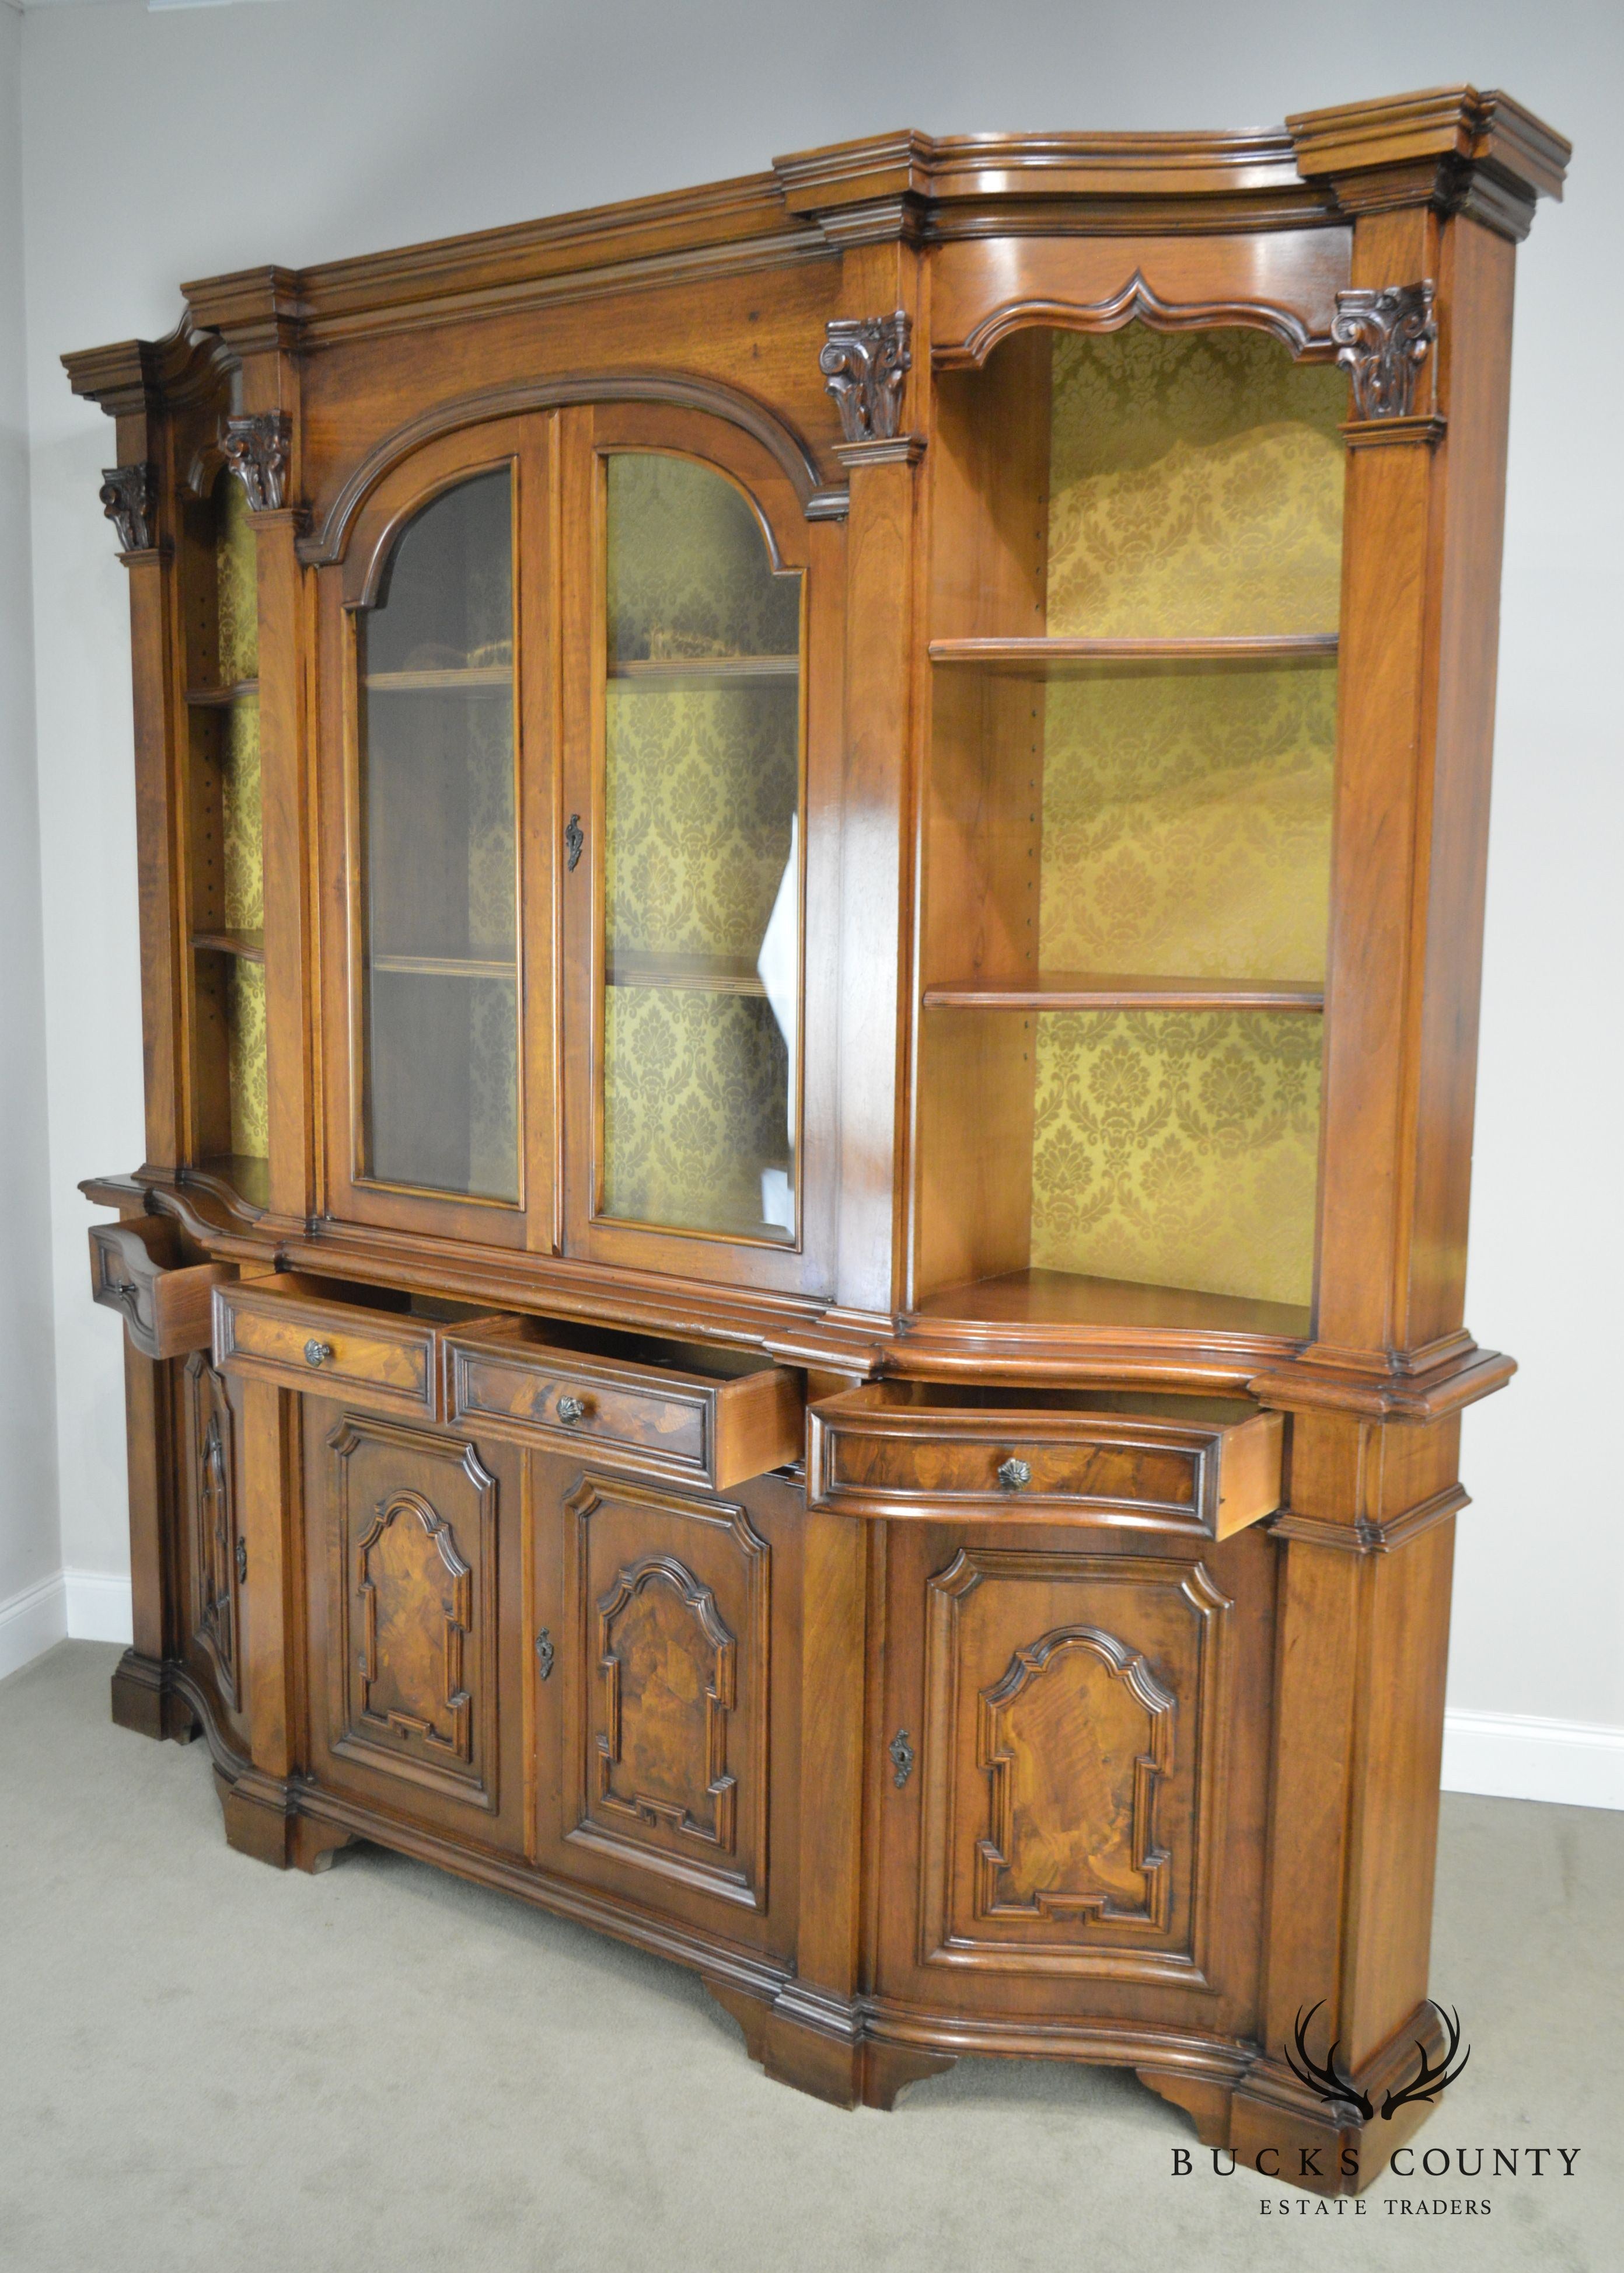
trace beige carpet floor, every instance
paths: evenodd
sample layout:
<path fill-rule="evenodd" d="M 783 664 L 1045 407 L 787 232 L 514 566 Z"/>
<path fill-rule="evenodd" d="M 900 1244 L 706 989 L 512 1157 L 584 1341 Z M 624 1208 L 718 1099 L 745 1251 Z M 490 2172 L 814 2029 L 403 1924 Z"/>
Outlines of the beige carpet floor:
<path fill-rule="evenodd" d="M 1123 2074 L 1044 2064 L 969 2061 L 910 2090 L 894 2114 L 842 2113 L 763 2079 L 730 2022 L 679 1969 L 378 1849 L 351 1849 L 323 1877 L 274 1872 L 226 1849 L 205 1748 L 155 1744 L 111 1727 L 106 1709 L 114 1650 L 68 1643 L 0 1685 L 0 2268 L 29 2273 L 597 2273 L 628 2267 L 672 2273 L 1054 2273 L 1221 2268 L 1541 2269 L 1541 2273 L 1613 2273 L 1624 2267 L 1624 1815 L 1449 1797 L 1445 1801 L 1433 1986 L 1460 2009 L 1472 2061 L 1417 2144 L 1484 2155 L 1484 2177 L 1383 2179 L 1358 2215 L 1240 2174 L 1218 2179 L 1203 2152 L 1176 2179 L 1173 2149 L 1195 2146 L 1186 2119 Z M 1533 2177 L 1529 2149 L 1578 2149 L 1571 2179 L 1554 2153 Z M 1494 2147 L 1518 2150 L 1518 2176 L 1491 2176 Z M 1471 2198 L 1486 2209 L 1443 2217 L 1418 2206 Z"/>

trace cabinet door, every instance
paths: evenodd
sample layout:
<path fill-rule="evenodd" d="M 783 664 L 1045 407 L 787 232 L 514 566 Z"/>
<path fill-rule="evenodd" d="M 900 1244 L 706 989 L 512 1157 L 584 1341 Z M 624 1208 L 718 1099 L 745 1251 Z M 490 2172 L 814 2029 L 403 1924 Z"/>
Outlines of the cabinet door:
<path fill-rule="evenodd" d="M 335 1212 L 352 1221 L 441 1231 L 486 1242 L 548 1250 L 556 1244 L 552 1115 L 551 733 L 556 665 L 551 649 L 549 417 L 496 422 L 428 445 L 385 480 L 358 520 L 345 562 L 327 574 L 323 649 L 324 744 L 328 753 L 326 845 L 333 949 L 325 956 L 330 1032 L 328 1159 Z"/>
<path fill-rule="evenodd" d="M 1209 1551 L 1126 1547 L 1105 1532 L 889 1527 L 885 1754 L 880 1798 L 879 1986 L 887 1996 L 970 2011 L 1156 2012 L 1155 1991 L 1196 1992 L 1210 2014 L 1214 1990 L 1249 1998 L 1254 1975 L 1269 1647 L 1269 1545 L 1245 1534 Z"/>
<path fill-rule="evenodd" d="M 309 1398 L 303 1401 L 306 1553 L 311 1639 L 310 1703 L 312 1763 L 319 1781 L 438 1831 L 480 1843 L 518 1846 L 523 1811 L 518 1789 L 520 1453 Z"/>
<path fill-rule="evenodd" d="M 783 475 L 761 446 L 719 419 L 667 408 L 627 406 L 570 414 L 565 448 L 565 844 L 567 1234 L 571 1252 L 692 1274 L 820 1292 L 827 1278 L 833 1016 L 815 941 L 828 939 L 833 839 L 821 812 L 830 754 L 837 755 L 838 650 L 827 566 L 829 533 L 807 522 Z"/>
<path fill-rule="evenodd" d="M 247 1665 L 243 1627 L 244 1597 L 251 1575 L 239 1521 L 240 1491 L 238 1436 L 241 1388 L 212 1365 L 208 1351 L 198 1349 L 172 1369 L 178 1524 L 176 1580 L 178 1629 L 183 1662 L 214 1702 L 216 1726 L 246 1754 L 248 1744 Z"/>
<path fill-rule="evenodd" d="M 535 1459 L 536 1860 L 734 1940 L 788 1949 L 792 1933 L 798 1673 L 798 1492 L 783 1478 L 761 1477 L 736 1495 L 710 1496 L 548 1457 Z"/>

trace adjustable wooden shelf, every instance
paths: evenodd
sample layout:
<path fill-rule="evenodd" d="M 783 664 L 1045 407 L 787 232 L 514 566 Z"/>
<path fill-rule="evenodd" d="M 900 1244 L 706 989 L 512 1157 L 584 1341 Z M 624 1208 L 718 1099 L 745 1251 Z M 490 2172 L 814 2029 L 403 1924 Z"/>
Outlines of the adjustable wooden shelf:
<path fill-rule="evenodd" d="M 773 2074 L 842 2104 L 878 2104 L 966 2051 L 1128 2065 L 1218 2142 L 1312 2187 L 1364 2186 L 1426 2110 L 1366 2120 L 1296 2072 L 1298 2021 L 1378 2107 L 1439 2034 L 1426 1977 L 1461 1411 L 1512 1372 L 1462 1321 L 1515 250 L 1568 149 L 1507 96 L 1458 87 L 1304 116 L 1265 134 L 874 139 L 779 161 L 766 175 L 403 252 L 194 283 L 174 334 L 68 357 L 71 383 L 118 422 L 101 499 L 131 575 L 146 1124 L 141 1167 L 94 1182 L 94 1291 L 125 1324 L 136 1639 L 113 1684 L 123 1724 L 209 1744 L 234 1845 L 283 1867 L 377 1840 L 695 1967 Z"/>

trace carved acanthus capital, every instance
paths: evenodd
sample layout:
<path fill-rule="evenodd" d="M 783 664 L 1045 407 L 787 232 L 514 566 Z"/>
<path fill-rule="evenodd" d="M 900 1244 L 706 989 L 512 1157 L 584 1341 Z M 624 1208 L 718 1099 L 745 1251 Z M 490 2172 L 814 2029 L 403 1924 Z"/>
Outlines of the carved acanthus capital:
<path fill-rule="evenodd" d="M 1408 417 L 1413 410 L 1417 375 L 1438 335 L 1433 312 L 1434 286 L 1430 279 L 1417 283 L 1381 289 L 1348 289 L 1336 293 L 1337 311 L 1331 327 L 1339 363 L 1351 373 L 1355 418 L 1361 419 Z"/>
<path fill-rule="evenodd" d="M 903 379 L 912 363 L 909 344 L 911 324 L 909 315 L 900 308 L 889 318 L 838 319 L 827 324 L 827 341 L 819 355 L 819 365 L 838 408 L 844 438 L 849 443 L 892 439 L 898 433 Z"/>
<path fill-rule="evenodd" d="M 158 498 L 158 469 L 153 462 L 144 461 L 103 470 L 100 498 L 106 517 L 116 523 L 122 552 L 147 551 L 155 543 L 155 520 Z"/>
<path fill-rule="evenodd" d="M 231 416 L 220 443 L 226 462 L 243 483 L 251 512 L 280 511 L 285 504 L 287 473 L 291 446 L 292 422 L 288 412 L 274 411 Z"/>

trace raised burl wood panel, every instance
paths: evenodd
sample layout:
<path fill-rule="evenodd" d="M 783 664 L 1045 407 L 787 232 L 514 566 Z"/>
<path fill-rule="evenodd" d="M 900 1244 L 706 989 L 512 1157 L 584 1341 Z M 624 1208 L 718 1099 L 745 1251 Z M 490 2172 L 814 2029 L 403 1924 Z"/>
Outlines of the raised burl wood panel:
<path fill-rule="evenodd" d="M 927 1583 L 919 1961 L 923 1966 L 1192 1981 L 1204 1977 L 1221 1744 L 1225 1617 L 1233 1607 L 1201 1564 L 1163 1558 L 975 1548 L 963 1549 Z"/>
<path fill-rule="evenodd" d="M 741 1506 L 677 1497 L 651 1487 L 594 1474 L 582 1480 L 565 1503 L 565 1591 L 580 1646 L 565 1661 L 566 1839 L 752 1908 L 765 1908 L 770 1549 Z"/>
<path fill-rule="evenodd" d="M 240 1591 L 247 1578 L 247 1549 L 237 1522 L 234 1423 L 225 1377 L 210 1365 L 206 1352 L 195 1351 L 184 1364 L 187 1451 L 192 1465 L 191 1488 L 193 1598 L 191 1607 L 191 1635 L 211 1662 L 223 1704 L 233 1713 L 241 1710 Z"/>
<path fill-rule="evenodd" d="M 336 1645 L 332 1665 L 332 1747 L 335 1753 L 494 1809 L 496 1681 L 494 1576 L 498 1486 L 470 1444 L 351 1414 L 327 1438 L 333 1597 Z"/>
<path fill-rule="evenodd" d="M 736 1847 L 734 1803 L 737 1782 L 727 1767 L 728 1722 L 737 1705 L 734 1637 L 722 1623 L 711 1592 L 673 1557 L 654 1557 L 621 1570 L 609 1594 L 597 1604 L 598 1669 L 602 1678 L 602 1722 L 596 1736 L 599 1802 L 645 1827 L 662 1826 L 731 1854 Z"/>
<path fill-rule="evenodd" d="M 1168 1921 L 1169 1854 L 1155 1839 L 1157 1790 L 1172 1771 L 1176 1699 L 1152 1673 L 1143 1655 L 1096 1627 L 1059 1628 L 1014 1653 L 1001 1680 L 981 1692 L 978 1765 L 990 1779 L 991 1834 L 977 1842 L 977 1917 L 1093 1918 L 1147 1924 L 1164 1929 Z"/>

